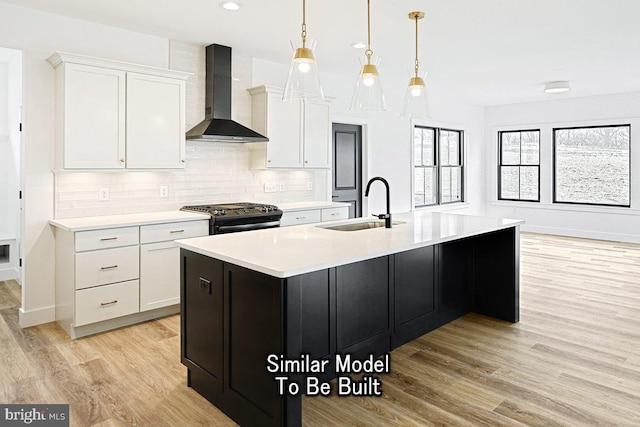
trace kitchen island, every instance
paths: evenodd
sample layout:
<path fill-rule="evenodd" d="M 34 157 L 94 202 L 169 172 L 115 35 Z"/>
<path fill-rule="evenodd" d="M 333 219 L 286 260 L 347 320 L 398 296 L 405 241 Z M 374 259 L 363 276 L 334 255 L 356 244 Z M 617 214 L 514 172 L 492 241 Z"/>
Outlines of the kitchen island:
<path fill-rule="evenodd" d="M 472 311 L 511 322 L 519 321 L 519 226 L 523 221 L 441 213 L 414 212 L 394 216 L 394 228 L 367 228 L 351 232 L 353 224 L 375 220 L 362 219 L 180 240 L 181 254 L 182 363 L 188 367 L 188 384 L 241 425 L 301 425 L 301 393 L 319 391 L 309 387 L 309 377 L 318 384 L 335 377 L 345 378 L 344 360 L 367 361 L 367 366 L 382 365 L 380 372 L 385 372 L 393 363 L 389 351 Z M 381 390 L 378 377 L 366 373 L 362 379 L 352 381 L 352 391 L 376 397 Z"/>

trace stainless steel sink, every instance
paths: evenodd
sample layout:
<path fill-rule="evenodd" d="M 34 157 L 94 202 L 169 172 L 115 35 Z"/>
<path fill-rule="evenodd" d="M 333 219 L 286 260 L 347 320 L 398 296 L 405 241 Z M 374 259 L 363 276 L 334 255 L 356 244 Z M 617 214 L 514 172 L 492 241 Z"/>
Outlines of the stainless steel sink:
<path fill-rule="evenodd" d="M 366 221 L 364 222 L 359 222 L 353 223 L 341 224 L 330 226 L 317 226 L 317 227 L 331 230 L 342 231 L 355 231 L 369 229 L 380 228 L 384 228 L 385 224 L 384 221 Z M 392 224 L 394 226 L 406 223 L 403 221 L 393 221 Z"/>

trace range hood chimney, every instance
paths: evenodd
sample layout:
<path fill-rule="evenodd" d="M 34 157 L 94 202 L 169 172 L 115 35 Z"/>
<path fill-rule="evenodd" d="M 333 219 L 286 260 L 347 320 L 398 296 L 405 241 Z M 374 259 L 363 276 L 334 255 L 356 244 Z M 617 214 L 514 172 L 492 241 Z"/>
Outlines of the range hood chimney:
<path fill-rule="evenodd" d="M 236 122 L 231 119 L 231 94 L 232 90 L 231 57 L 231 47 L 213 44 L 206 47 L 206 86 L 205 109 L 205 119 L 186 133 L 186 140 L 220 141 L 225 142 L 250 142 L 269 141 L 266 137 Z"/>

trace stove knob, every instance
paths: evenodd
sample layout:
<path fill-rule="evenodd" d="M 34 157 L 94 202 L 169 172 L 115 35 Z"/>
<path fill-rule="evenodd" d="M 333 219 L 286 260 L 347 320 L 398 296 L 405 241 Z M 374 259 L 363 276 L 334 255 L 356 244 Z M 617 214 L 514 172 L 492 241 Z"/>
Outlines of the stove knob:
<path fill-rule="evenodd" d="M 217 209 L 213 211 L 213 215 L 216 216 L 214 215 L 218 215 L 219 212 Z"/>

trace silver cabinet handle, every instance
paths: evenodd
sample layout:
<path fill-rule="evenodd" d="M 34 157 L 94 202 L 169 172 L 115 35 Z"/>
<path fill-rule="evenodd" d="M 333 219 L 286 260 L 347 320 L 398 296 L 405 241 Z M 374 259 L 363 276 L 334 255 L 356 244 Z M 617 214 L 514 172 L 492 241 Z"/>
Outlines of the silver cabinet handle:
<path fill-rule="evenodd" d="M 101 269 L 102 271 L 118 268 L 118 265 L 113 265 L 109 266 L 101 267 Z"/>
<path fill-rule="evenodd" d="M 177 248 L 175 247 L 177 246 L 172 246 L 170 247 L 158 248 L 152 249 L 148 249 L 147 252 L 151 252 L 158 251 L 169 250 Z"/>
<path fill-rule="evenodd" d="M 182 233 L 186 230 L 183 229 L 181 230 L 174 230 L 170 231 L 170 234 L 178 233 Z"/>
<path fill-rule="evenodd" d="M 306 216 L 301 216 L 303 217 L 296 217 L 296 220 L 306 219 Z"/>
<path fill-rule="evenodd" d="M 335 216 L 340 215 L 339 213 L 332 213 L 331 216 Z"/>
<path fill-rule="evenodd" d="M 119 238 L 117 237 L 110 237 L 108 238 L 102 238 L 99 240 L 104 241 L 116 240 Z"/>
<path fill-rule="evenodd" d="M 118 302 L 118 300 L 114 300 L 109 302 L 104 302 L 100 304 L 102 307 L 111 305 L 119 303 Z"/>

